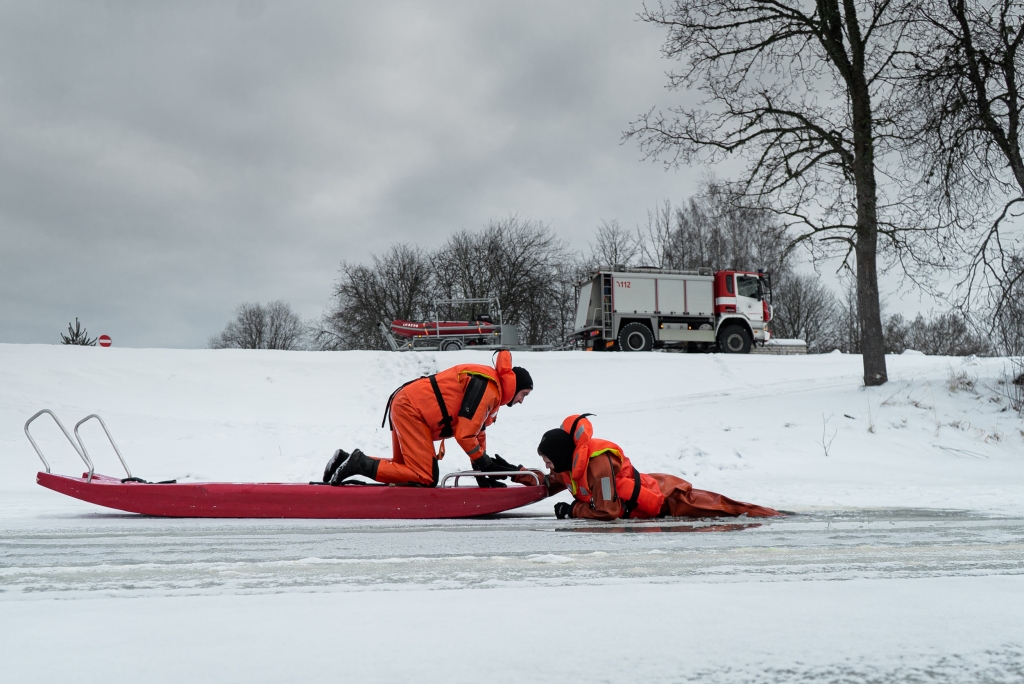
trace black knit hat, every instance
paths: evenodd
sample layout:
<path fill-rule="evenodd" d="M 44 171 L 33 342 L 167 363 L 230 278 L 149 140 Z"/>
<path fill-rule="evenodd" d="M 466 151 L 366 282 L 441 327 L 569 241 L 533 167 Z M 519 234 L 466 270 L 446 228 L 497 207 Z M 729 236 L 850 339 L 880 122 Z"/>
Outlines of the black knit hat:
<path fill-rule="evenodd" d="M 564 430 L 559 427 L 545 432 L 538 447 L 538 453 L 552 462 L 555 472 L 565 472 L 572 469 L 572 458 L 575 447 L 572 437 Z"/>
<path fill-rule="evenodd" d="M 525 368 L 519 367 L 513 367 L 512 369 L 516 378 L 516 393 L 524 389 L 528 389 L 532 390 L 534 386 L 531 375 L 529 373 Z"/>

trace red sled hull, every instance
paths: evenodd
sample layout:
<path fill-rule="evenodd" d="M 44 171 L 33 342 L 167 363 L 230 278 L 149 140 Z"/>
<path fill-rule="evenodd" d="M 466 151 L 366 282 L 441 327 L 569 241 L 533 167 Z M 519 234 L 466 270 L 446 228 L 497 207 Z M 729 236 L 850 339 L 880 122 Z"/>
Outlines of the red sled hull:
<path fill-rule="evenodd" d="M 155 484 L 128 482 L 102 475 L 94 475 L 91 483 L 82 478 L 38 472 L 37 483 L 51 490 L 91 503 L 118 510 L 152 516 L 194 518 L 303 518 L 326 519 L 414 519 L 459 518 L 495 514 L 536 502 L 546 497 L 546 488 L 541 486 L 511 486 L 504 488 L 455 487 L 433 488 L 369 485 L 348 485 L 337 487 L 296 483 L 197 483 Z"/>

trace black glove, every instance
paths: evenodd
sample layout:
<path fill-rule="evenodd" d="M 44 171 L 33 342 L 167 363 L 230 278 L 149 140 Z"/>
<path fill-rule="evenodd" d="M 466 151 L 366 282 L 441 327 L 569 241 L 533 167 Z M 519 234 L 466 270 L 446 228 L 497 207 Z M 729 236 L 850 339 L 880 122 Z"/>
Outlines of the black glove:
<path fill-rule="evenodd" d="M 506 469 L 496 463 L 496 460 L 485 454 L 471 462 L 472 470 L 484 472 L 499 472 Z M 476 477 L 479 488 L 501 488 L 506 487 L 505 483 L 499 482 L 497 478 L 493 477 Z"/>
<path fill-rule="evenodd" d="M 495 454 L 492 459 L 500 468 L 500 470 L 509 471 L 518 471 L 524 468 L 522 465 L 514 465 L 508 462 L 499 455 Z"/>
<path fill-rule="evenodd" d="M 572 504 L 564 502 L 559 502 L 554 505 L 554 511 L 557 519 L 572 518 Z"/>
<path fill-rule="evenodd" d="M 500 472 L 504 471 L 517 470 L 517 467 L 513 466 L 497 455 L 493 457 L 486 454 L 481 456 L 472 462 L 472 466 L 474 470 L 478 470 L 484 472 Z"/>

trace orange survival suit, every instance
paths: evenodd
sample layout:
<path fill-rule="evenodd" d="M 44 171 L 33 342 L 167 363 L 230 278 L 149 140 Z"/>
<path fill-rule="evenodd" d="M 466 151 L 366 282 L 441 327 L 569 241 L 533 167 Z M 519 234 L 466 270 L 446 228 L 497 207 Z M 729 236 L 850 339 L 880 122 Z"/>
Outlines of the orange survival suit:
<path fill-rule="evenodd" d="M 636 470 L 618 445 L 610 441 L 593 437 L 593 428 L 586 414 L 568 416 L 560 427 L 572 437 L 574 445 L 571 470 L 564 472 L 552 472 L 549 477 L 549 495 L 568 488 L 575 500 L 571 509 L 570 517 L 609 520 L 621 518 L 647 518 L 669 516 L 707 517 L 748 515 L 756 518 L 782 515 L 774 509 L 737 501 L 713 492 L 693 488 L 689 482 L 674 476 L 660 473 L 644 474 Z"/>
<path fill-rule="evenodd" d="M 377 481 L 388 483 L 413 483 L 435 486 L 438 478 L 438 462 L 444 455 L 444 438 L 453 437 L 473 462 L 486 453 L 486 427 L 494 422 L 500 406 L 511 402 L 515 395 L 516 381 L 509 350 L 498 351 L 494 367 L 478 364 L 461 364 L 435 374 L 406 383 L 393 394 L 388 405 L 392 434 L 392 460 L 378 458 Z M 435 454 L 433 442 L 442 440 L 439 452 Z"/>

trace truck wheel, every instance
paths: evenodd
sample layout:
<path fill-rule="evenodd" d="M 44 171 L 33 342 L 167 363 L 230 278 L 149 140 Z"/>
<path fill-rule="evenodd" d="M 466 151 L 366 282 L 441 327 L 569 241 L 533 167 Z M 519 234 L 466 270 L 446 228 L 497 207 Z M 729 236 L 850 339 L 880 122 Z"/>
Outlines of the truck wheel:
<path fill-rule="evenodd" d="M 457 351 L 462 350 L 463 346 L 460 340 L 454 339 L 443 341 L 440 346 L 440 351 Z"/>
<path fill-rule="evenodd" d="M 618 346 L 621 351 L 651 351 L 653 348 L 653 335 L 650 329 L 646 325 L 637 322 L 633 322 L 626 325 L 621 328 L 618 338 Z"/>
<path fill-rule="evenodd" d="M 749 334 L 743 326 L 735 325 L 729 325 L 719 334 L 719 347 L 722 353 L 741 353 L 745 354 L 750 352 L 752 342 Z"/>

